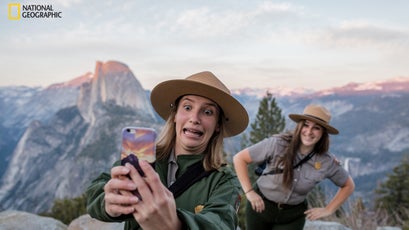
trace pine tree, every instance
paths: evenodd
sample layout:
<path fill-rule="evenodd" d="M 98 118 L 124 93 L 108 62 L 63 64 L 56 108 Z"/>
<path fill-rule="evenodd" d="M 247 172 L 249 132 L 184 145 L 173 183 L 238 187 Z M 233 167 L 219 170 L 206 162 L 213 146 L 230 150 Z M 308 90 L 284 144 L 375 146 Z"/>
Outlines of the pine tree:
<path fill-rule="evenodd" d="M 275 99 L 268 90 L 266 94 L 260 102 L 257 115 L 253 123 L 251 123 L 251 127 L 250 136 L 248 141 L 251 145 L 259 142 L 266 138 L 278 133 L 282 132 L 285 126 L 285 120 L 281 110 L 278 106 Z M 257 171 L 256 175 L 257 173 L 259 176 L 266 166 L 266 162 L 262 162 L 259 166 L 255 167 L 253 165 L 249 167 L 251 172 Z M 250 176 L 252 181 L 255 181 L 255 176 L 253 172 Z"/>
<path fill-rule="evenodd" d="M 81 195 L 81 196 L 70 199 L 69 198 L 59 199 L 55 200 L 52 207 L 51 212 L 41 213 L 38 215 L 51 217 L 59 220 L 65 224 L 68 225 L 70 222 L 78 217 L 87 213 L 86 208 L 86 196 L 85 194 Z"/>
<path fill-rule="evenodd" d="M 282 132 L 285 126 L 285 120 L 281 110 L 278 106 L 275 99 L 269 91 L 266 94 L 260 102 L 257 115 L 253 123 L 251 123 L 251 127 L 250 136 L 249 140 L 252 145 L 274 134 Z"/>
<path fill-rule="evenodd" d="M 389 215 L 393 217 L 390 224 L 398 224 L 409 220 L 409 157 L 407 156 L 403 158 L 401 163 L 393 169 L 393 173 L 389 175 L 386 181 L 380 185 L 380 186 L 375 192 L 378 196 L 375 202 L 376 206 L 378 209 L 386 211 Z"/>

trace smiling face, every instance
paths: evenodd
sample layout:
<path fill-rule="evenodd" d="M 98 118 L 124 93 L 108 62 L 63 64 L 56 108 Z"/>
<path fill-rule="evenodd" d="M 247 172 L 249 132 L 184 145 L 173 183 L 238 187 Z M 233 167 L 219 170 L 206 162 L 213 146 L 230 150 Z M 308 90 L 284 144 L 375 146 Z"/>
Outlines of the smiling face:
<path fill-rule="evenodd" d="M 204 97 L 193 95 L 185 95 L 180 99 L 174 120 L 176 129 L 176 140 L 175 153 L 176 155 L 185 154 L 200 154 L 205 150 L 213 134 L 220 131 L 218 121 L 220 112 L 216 103 Z"/>
<path fill-rule="evenodd" d="M 307 154 L 311 152 L 314 148 L 315 144 L 320 140 L 323 134 L 324 130 L 324 128 L 313 121 L 305 120 L 301 129 L 300 138 L 301 139 L 300 152 L 303 154 Z"/>

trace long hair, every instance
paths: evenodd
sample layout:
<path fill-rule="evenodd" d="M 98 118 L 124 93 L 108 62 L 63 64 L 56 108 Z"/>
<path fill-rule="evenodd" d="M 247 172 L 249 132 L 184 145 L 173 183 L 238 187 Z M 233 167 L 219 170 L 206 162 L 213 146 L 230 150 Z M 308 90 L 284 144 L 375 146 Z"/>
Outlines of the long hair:
<path fill-rule="evenodd" d="M 290 189 L 292 186 L 294 175 L 293 165 L 296 164 L 295 160 L 299 148 L 301 144 L 301 131 L 304 124 L 306 120 L 300 120 L 297 124 L 292 136 L 289 141 L 289 145 L 286 150 L 284 157 L 278 162 L 284 166 L 283 173 L 283 184 L 285 188 Z M 324 153 L 328 152 L 329 148 L 330 141 L 328 132 L 324 127 L 322 136 L 319 141 L 315 145 L 313 151 L 318 155 L 324 154 Z M 290 137 L 292 135 L 287 134 L 287 137 Z"/>
<path fill-rule="evenodd" d="M 224 116 L 223 111 L 220 109 L 218 121 L 219 127 L 219 132 L 214 132 L 208 143 L 204 153 L 205 154 L 203 162 L 203 166 L 206 171 L 209 171 L 213 169 L 218 169 L 225 163 L 223 157 L 223 148 Z M 175 118 L 179 100 L 176 100 L 176 106 L 172 110 L 163 128 L 158 137 L 158 140 L 156 144 L 156 152 L 158 160 L 163 160 L 168 159 L 169 156 L 176 143 L 176 125 L 173 118 Z"/>

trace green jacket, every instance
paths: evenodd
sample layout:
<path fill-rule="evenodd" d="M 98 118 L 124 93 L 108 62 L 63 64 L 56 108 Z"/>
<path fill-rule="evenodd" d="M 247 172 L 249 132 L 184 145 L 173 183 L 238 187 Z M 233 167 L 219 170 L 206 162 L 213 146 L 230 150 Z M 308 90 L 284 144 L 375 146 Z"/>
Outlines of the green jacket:
<path fill-rule="evenodd" d="M 184 225 L 184 229 L 236 229 L 238 223 L 237 212 L 240 202 L 240 194 L 241 188 L 236 176 L 230 167 L 224 166 L 194 184 L 176 198 L 177 215 Z M 99 177 L 95 179 L 87 189 L 86 193 L 87 197 L 87 210 L 91 217 L 107 222 L 121 222 L 125 221 L 125 229 L 140 229 L 132 215 L 125 215 L 115 218 L 111 217 L 105 212 L 104 193 L 103 187 L 110 179 L 110 175 L 106 173 L 102 173 Z M 177 157 L 177 163 L 179 167 L 176 178 L 180 177 L 189 166 L 203 159 L 203 155 L 182 155 Z M 163 184 L 166 184 L 168 167 L 167 161 L 157 161 L 155 165 L 155 169 L 158 173 Z M 117 161 L 114 165 L 120 164 Z M 157 220 L 161 222 L 167 220 Z"/>

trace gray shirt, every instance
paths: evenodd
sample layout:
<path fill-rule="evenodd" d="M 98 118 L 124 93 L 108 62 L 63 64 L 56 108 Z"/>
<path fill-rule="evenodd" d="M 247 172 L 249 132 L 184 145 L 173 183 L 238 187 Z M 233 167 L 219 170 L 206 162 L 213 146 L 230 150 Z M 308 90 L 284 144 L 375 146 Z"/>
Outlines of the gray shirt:
<path fill-rule="evenodd" d="M 292 187 L 290 190 L 285 189 L 282 183 L 282 174 L 272 174 L 260 176 L 257 181 L 257 184 L 260 190 L 266 198 L 277 203 L 290 204 L 298 204 L 304 201 L 307 195 L 318 183 L 327 178 L 331 180 L 336 185 L 340 187 L 345 184 L 349 176 L 348 174 L 335 159 L 333 155 L 329 153 L 319 154 L 321 155 L 316 154 L 309 160 L 294 170 L 294 179 Z M 274 135 L 248 148 L 251 158 L 254 163 L 260 163 L 268 159 L 266 168 L 263 172 L 268 172 L 277 166 L 276 162 L 285 155 L 285 150 L 289 143 L 278 135 Z M 306 157 L 298 153 L 294 165 L 304 157 Z"/>

